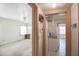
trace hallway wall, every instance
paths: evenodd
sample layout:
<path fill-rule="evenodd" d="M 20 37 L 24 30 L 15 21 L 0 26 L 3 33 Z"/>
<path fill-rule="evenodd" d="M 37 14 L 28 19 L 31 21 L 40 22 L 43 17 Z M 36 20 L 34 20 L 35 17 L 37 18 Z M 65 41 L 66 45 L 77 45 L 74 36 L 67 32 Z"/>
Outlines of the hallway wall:
<path fill-rule="evenodd" d="M 39 56 L 42 56 L 42 50 L 43 52 L 42 47 L 43 42 L 42 44 L 43 41 L 41 40 L 43 39 L 42 34 L 43 34 L 41 29 L 42 27 L 42 25 L 40 21 L 39 20 L 39 14 L 43 15 L 43 13 L 40 7 L 38 5 L 38 39 L 39 45 L 38 43 L 39 51 Z"/>
<path fill-rule="evenodd" d="M 72 51 L 71 55 L 76 56 L 78 55 L 78 4 L 73 4 L 71 7 L 71 24 L 73 27 L 73 24 L 77 24 L 77 27 L 75 28 L 71 27 L 71 32 L 72 30 L 71 36 L 72 34 L 71 38 L 72 36 L 71 44 L 72 42 L 71 47 Z"/>
<path fill-rule="evenodd" d="M 46 56 L 48 56 L 48 22 L 46 18 Z"/>

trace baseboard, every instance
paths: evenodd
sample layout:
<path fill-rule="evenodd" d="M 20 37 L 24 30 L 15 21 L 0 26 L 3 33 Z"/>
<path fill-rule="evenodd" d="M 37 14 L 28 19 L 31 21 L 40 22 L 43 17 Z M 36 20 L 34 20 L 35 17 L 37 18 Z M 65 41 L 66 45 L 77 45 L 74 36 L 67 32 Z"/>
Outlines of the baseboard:
<path fill-rule="evenodd" d="M 5 45 L 15 43 L 19 41 L 22 41 L 23 39 L 22 40 L 18 40 L 6 43 L 0 45 L 0 47 Z"/>

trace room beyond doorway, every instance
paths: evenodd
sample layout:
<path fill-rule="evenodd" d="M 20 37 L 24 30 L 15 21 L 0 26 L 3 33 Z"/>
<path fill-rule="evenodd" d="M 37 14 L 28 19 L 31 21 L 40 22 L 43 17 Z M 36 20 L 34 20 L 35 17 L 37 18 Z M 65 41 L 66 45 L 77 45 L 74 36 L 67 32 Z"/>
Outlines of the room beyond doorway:
<path fill-rule="evenodd" d="M 48 25 L 48 55 L 51 56 L 65 56 L 66 54 L 66 50 L 65 52 L 66 48 L 66 43 L 65 45 L 66 41 L 66 38 L 65 40 L 66 36 L 66 29 L 65 18 L 65 14 L 54 14 L 56 15 L 51 15 L 46 18 L 48 22 L 47 21 Z"/>

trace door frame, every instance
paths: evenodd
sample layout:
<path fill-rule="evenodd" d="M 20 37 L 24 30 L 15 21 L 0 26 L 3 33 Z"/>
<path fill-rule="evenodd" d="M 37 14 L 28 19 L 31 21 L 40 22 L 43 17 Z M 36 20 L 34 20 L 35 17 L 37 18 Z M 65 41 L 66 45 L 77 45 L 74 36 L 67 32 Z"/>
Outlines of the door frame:
<path fill-rule="evenodd" d="M 79 2 L 78 4 L 78 36 L 79 34 Z M 78 57 L 79 55 L 79 35 L 78 37 Z"/>
<path fill-rule="evenodd" d="M 38 8 L 36 4 L 34 3 L 28 3 L 28 6 L 29 4 L 32 8 L 32 56 L 38 56 L 39 55 L 38 52 Z"/>
<path fill-rule="evenodd" d="M 44 13 L 46 16 L 53 14 L 55 14 L 64 13 L 66 17 L 66 56 L 71 56 L 71 8 L 69 7 L 67 8 L 62 8 L 53 10 L 47 11 Z"/>
<path fill-rule="evenodd" d="M 42 38 L 41 37 L 42 42 L 41 40 L 42 45 L 41 49 L 42 47 L 42 51 L 40 52 L 42 52 L 42 56 L 45 56 L 46 53 L 45 50 L 46 52 L 45 47 L 46 49 L 45 43 L 46 45 L 45 40 L 46 39 L 45 35 L 46 31 L 45 33 L 46 24 L 45 20 L 46 20 L 44 15 L 42 14 L 40 14 L 38 15 L 42 17 L 42 22 L 41 23 L 43 27 L 42 28 L 42 34 L 41 32 Z"/>
<path fill-rule="evenodd" d="M 45 15 L 41 14 L 39 14 L 43 17 L 42 21 L 43 19 L 42 26 L 43 24 L 42 32 L 43 30 L 42 37 L 42 56 L 45 56 L 46 54 L 46 40 L 45 42 L 46 38 L 46 20 Z"/>

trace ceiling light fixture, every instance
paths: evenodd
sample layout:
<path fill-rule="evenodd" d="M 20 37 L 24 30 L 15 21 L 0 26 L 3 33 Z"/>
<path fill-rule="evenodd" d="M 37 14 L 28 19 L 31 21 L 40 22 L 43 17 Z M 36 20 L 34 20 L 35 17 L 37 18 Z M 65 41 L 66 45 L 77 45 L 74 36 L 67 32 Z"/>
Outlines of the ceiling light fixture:
<path fill-rule="evenodd" d="M 56 3 L 53 3 L 52 6 L 54 9 L 56 7 Z"/>

